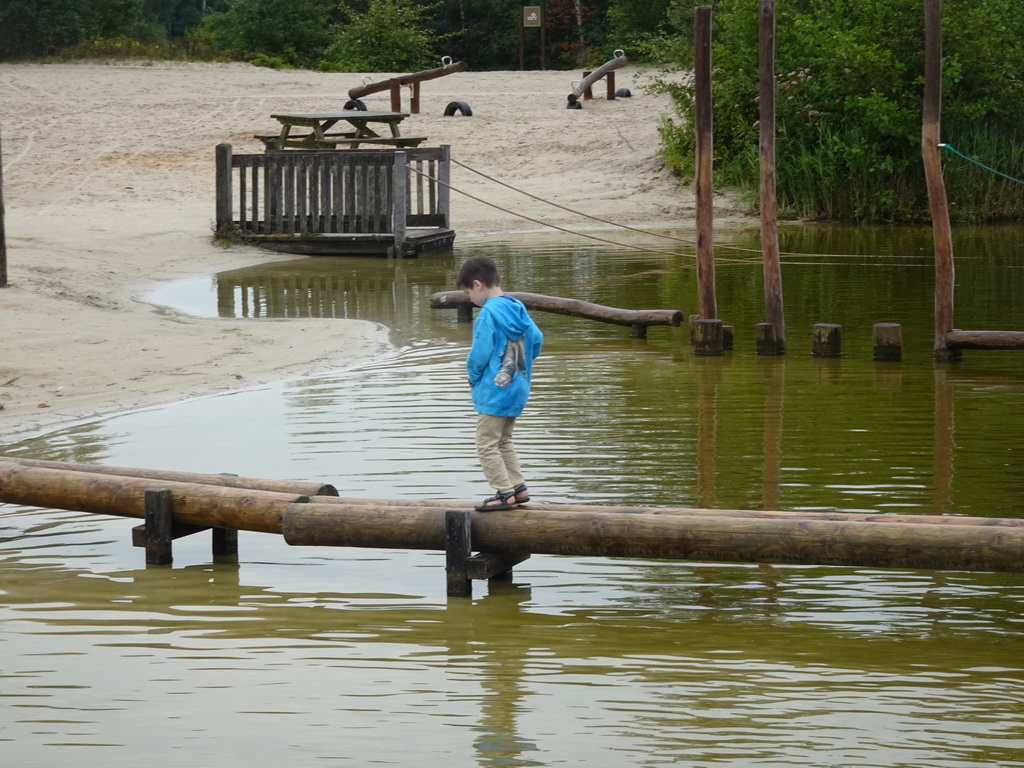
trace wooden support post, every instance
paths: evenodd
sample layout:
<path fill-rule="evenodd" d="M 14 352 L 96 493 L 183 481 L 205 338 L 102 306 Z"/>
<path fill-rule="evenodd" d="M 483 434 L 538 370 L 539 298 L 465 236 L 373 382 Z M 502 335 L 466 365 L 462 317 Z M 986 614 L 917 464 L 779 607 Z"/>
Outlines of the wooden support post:
<path fill-rule="evenodd" d="M 420 110 L 420 81 L 416 81 L 410 84 L 411 93 L 410 98 L 410 114 L 419 114 Z"/>
<path fill-rule="evenodd" d="M 723 343 L 722 322 L 717 319 L 699 319 L 693 325 L 694 354 L 701 356 L 717 356 L 723 354 L 724 347 Z"/>
<path fill-rule="evenodd" d="M 474 318 L 473 308 L 473 304 L 460 304 L 457 308 L 457 322 L 464 323 L 472 323 Z"/>
<path fill-rule="evenodd" d="M 947 198 L 943 179 L 940 154 L 941 83 L 942 75 L 942 43 L 941 0 L 925 0 L 925 77 L 922 116 L 921 148 L 933 228 L 935 276 L 933 359 L 940 362 L 950 362 L 960 359 L 961 353 L 947 344 L 947 333 L 953 328 L 954 284 L 953 248 Z"/>
<path fill-rule="evenodd" d="M 774 323 L 767 322 L 756 324 L 755 328 L 756 332 L 756 354 L 767 356 L 776 356 L 783 353 L 783 346 L 778 337 L 776 327 Z"/>
<path fill-rule="evenodd" d="M 841 357 L 841 326 L 836 324 L 818 323 L 814 325 L 813 334 L 812 355 L 816 357 Z"/>
<path fill-rule="evenodd" d="M 784 355 L 786 338 L 782 296 L 782 287 L 777 228 L 775 117 L 775 87 L 774 64 L 775 34 L 775 0 L 761 0 L 759 16 L 759 147 L 760 169 L 760 209 L 765 309 L 765 321 L 775 326 L 775 351 L 763 354 Z"/>
<path fill-rule="evenodd" d="M 888 323 L 878 323 L 873 326 L 873 359 L 877 361 L 900 361 L 902 357 L 902 328 L 900 324 Z"/>
<path fill-rule="evenodd" d="M 695 54 L 694 65 L 696 156 L 695 191 L 696 199 L 698 310 L 703 319 L 713 319 L 717 317 L 713 244 L 713 188 L 712 175 L 713 153 L 711 73 L 712 6 L 700 6 L 695 8 Z"/>
<path fill-rule="evenodd" d="M 393 255 L 397 258 L 402 258 L 407 237 L 406 228 L 407 224 L 408 186 L 408 176 L 409 172 L 406 160 L 408 154 L 402 150 L 394 151 L 391 210 L 391 228 L 394 238 Z"/>
<path fill-rule="evenodd" d="M 524 19 L 520 18 L 518 23 L 519 45 L 519 71 L 524 71 L 525 67 L 525 30 Z"/>
<path fill-rule="evenodd" d="M 610 71 L 605 77 L 607 86 L 606 91 L 606 100 L 616 100 L 615 74 L 614 71 Z"/>
<path fill-rule="evenodd" d="M 701 319 L 701 315 L 697 314 L 690 314 L 687 319 L 690 329 L 690 342 L 692 346 L 696 341 L 695 334 L 695 330 L 696 322 Z"/>
<path fill-rule="evenodd" d="M 734 327 L 731 325 L 722 325 L 722 341 L 724 350 L 732 350 L 734 347 Z"/>
<path fill-rule="evenodd" d="M 633 338 L 643 339 L 647 338 L 647 326 L 642 324 L 633 324 L 631 327 L 630 337 Z"/>
<path fill-rule="evenodd" d="M 444 536 L 446 556 L 446 571 L 447 593 L 449 597 L 472 597 L 472 579 L 485 580 L 511 581 L 514 566 L 530 557 L 530 553 L 508 552 L 489 552 L 472 555 L 472 519 L 473 513 L 469 510 L 446 510 L 444 517 Z"/>
<path fill-rule="evenodd" d="M 392 112 L 401 112 L 401 83 L 396 79 L 392 79 L 388 81 L 390 94 L 390 108 Z"/>
<path fill-rule="evenodd" d="M 225 556 L 238 555 L 238 531 L 234 529 L 219 528 L 206 525 L 178 522 L 173 519 L 173 495 L 170 489 L 147 489 L 144 493 L 144 524 L 132 528 L 132 540 L 134 546 L 144 547 L 146 551 L 146 563 L 150 565 L 169 565 L 173 562 L 172 542 L 176 539 L 202 532 L 208 530 L 212 530 L 212 554 Z"/>
<path fill-rule="evenodd" d="M 444 518 L 445 526 L 446 575 L 447 591 L 448 597 L 472 597 L 472 582 L 468 574 L 468 563 L 471 556 L 471 521 L 472 513 L 468 510 L 446 510 Z"/>
<path fill-rule="evenodd" d="M 215 182 L 216 206 L 216 232 L 223 232 L 231 225 L 233 217 L 232 160 L 232 144 L 223 143 L 216 146 Z"/>
<path fill-rule="evenodd" d="M 238 554 L 238 531 L 234 529 L 216 528 L 211 528 L 212 532 L 212 553 L 216 555 L 229 556 Z"/>
<path fill-rule="evenodd" d="M 172 563 L 172 541 L 173 537 L 172 496 L 171 491 L 164 489 L 148 489 L 144 495 L 144 509 L 145 513 L 144 536 L 147 565 L 168 565 Z"/>
<path fill-rule="evenodd" d="M 438 198 L 437 212 L 443 217 L 442 228 L 450 228 L 451 224 L 450 209 L 451 169 L 451 145 L 445 144 L 440 146 L 441 152 L 441 158 L 438 168 L 437 194 Z"/>
<path fill-rule="evenodd" d="M 527 553 L 488 552 L 475 554 L 467 561 L 467 574 L 470 579 L 485 579 L 489 581 L 511 581 L 513 577 L 513 567 L 519 563 L 529 558 L 531 554 Z"/>

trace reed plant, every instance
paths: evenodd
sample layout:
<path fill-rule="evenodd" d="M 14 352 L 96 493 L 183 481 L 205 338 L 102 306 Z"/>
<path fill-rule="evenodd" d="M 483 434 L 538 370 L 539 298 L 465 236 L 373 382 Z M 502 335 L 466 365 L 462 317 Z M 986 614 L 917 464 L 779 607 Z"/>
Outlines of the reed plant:
<path fill-rule="evenodd" d="M 955 151 L 947 151 L 943 156 L 943 172 L 952 219 L 963 222 L 1002 221 L 1019 219 L 1024 206 L 1024 149 L 1021 132 L 1014 127 L 973 124 L 958 130 L 952 126 L 944 130 L 944 138 Z"/>

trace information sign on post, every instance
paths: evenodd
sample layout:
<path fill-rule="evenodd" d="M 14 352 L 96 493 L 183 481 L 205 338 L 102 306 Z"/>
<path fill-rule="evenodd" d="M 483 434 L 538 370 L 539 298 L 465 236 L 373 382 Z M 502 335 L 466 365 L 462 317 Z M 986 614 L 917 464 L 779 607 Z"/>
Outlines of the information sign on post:
<path fill-rule="evenodd" d="M 540 46 L 540 69 L 545 70 L 545 53 L 546 43 L 543 10 L 541 6 L 522 6 L 522 12 L 521 23 L 519 29 L 519 48 L 520 70 L 525 69 L 525 28 L 539 28 L 541 37 Z"/>

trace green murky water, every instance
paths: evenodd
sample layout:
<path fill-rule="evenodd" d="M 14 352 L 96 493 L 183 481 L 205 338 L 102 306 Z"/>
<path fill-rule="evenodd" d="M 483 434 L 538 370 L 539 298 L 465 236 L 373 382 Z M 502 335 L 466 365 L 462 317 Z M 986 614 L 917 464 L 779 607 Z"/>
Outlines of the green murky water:
<path fill-rule="evenodd" d="M 145 568 L 128 535 L 133 520 L 0 506 L 0 660 L 0 751 L 12 765 L 126 765 L 153 753 L 167 766 L 308 763 L 463 766 L 1024 766 L 1024 576 L 1010 575 L 727 565 L 536 556 L 517 568 L 512 585 L 477 586 L 474 600 L 445 598 L 442 553 L 290 548 L 277 536 L 241 533 L 238 562 L 212 562 L 204 536 L 176 541 L 174 568 Z M 932 259 L 926 231 L 786 227 L 781 236 L 789 354 L 777 359 L 755 356 L 753 326 L 763 319 L 759 266 L 718 264 L 718 314 L 735 327 L 736 349 L 720 358 L 694 358 L 684 329 L 652 328 L 648 340 L 628 339 L 628 329 L 536 312 L 546 339 L 531 403 L 516 433 L 533 494 L 542 500 L 1021 517 L 1024 513 L 1024 354 L 968 351 L 962 364 L 939 366 L 931 361 Z M 356 259 L 291 259 L 174 286 L 155 299 L 206 316 L 364 317 L 392 327 L 396 350 L 384 359 L 333 374 L 132 413 L 9 446 L 4 451 L 40 458 L 332 482 L 347 496 L 474 499 L 485 492 L 472 450 L 472 420 L 462 366 L 471 331 L 449 311 L 429 310 L 429 294 L 451 288 L 460 260 L 479 251 L 500 260 L 507 288 L 583 299 L 620 307 L 696 309 L 692 259 L 535 235 L 459 244 L 455 254 L 399 263 Z M 1018 228 L 957 231 L 957 327 L 1021 329 L 1024 253 Z M 871 361 L 871 326 L 879 321 L 903 324 L 904 361 L 896 364 Z M 815 322 L 841 323 L 844 355 L 830 361 L 809 356 Z M 678 245 L 633 236 L 632 242 L 670 251 Z M 754 234 L 729 238 L 738 247 L 757 247 Z"/>

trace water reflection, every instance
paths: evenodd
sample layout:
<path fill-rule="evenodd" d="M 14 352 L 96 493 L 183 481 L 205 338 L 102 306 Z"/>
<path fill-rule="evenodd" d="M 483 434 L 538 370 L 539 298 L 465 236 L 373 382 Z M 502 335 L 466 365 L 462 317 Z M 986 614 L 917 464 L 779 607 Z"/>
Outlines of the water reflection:
<path fill-rule="evenodd" d="M 304 763 L 322 760 L 429 766 L 635 765 L 768 766 L 1024 766 L 1023 580 L 1015 575 L 727 565 L 535 556 L 515 570 L 516 578 L 472 600 L 446 598 L 441 553 L 287 547 L 279 537 L 242 532 L 237 561 L 211 561 L 207 536 L 176 541 L 174 568 L 146 568 L 129 538 L 132 521 L 3 506 L 0 510 L 0 640 L 4 641 L 2 750 L 12 764 L 126 765 L 155 752 L 167 766 Z M 1016 516 L 1023 510 L 1024 359 L 1013 353 L 969 353 L 961 365 L 935 366 L 931 358 L 931 255 L 920 231 L 799 228 L 780 233 L 784 259 L 789 353 L 781 358 L 753 355 L 753 325 L 761 320 L 760 270 L 734 264 L 719 268 L 719 311 L 736 329 L 736 350 L 718 359 L 692 356 L 685 329 L 653 328 L 647 340 L 628 339 L 628 330 L 557 316 L 538 316 L 547 337 L 533 400 L 517 434 L 533 487 L 546 500 Z M 471 331 L 450 312 L 429 310 L 429 294 L 451 288 L 458 263 L 473 250 L 500 258 L 510 287 L 627 307 L 692 309 L 694 278 L 691 260 L 522 237 L 414 262 L 301 258 L 226 273 L 164 293 L 176 304 L 208 315 L 361 317 L 394 327 L 395 353 L 365 366 L 234 394 L 132 413 L 5 447 L 8 452 L 41 458 L 332 482 L 347 496 L 416 498 L 474 497 L 481 490 L 462 364 Z M 967 327 L 1020 327 L 1009 299 L 1024 289 L 1024 256 L 1016 239 L 966 232 L 958 246 L 958 312 Z M 870 328 L 882 320 L 904 324 L 904 362 L 873 363 Z M 813 322 L 844 325 L 844 357 L 834 361 L 809 357 Z M 756 247 L 756 236 L 742 234 L 736 244 Z"/>
<path fill-rule="evenodd" d="M 671 762 L 745 766 L 752 760 L 819 766 L 821 754 L 844 755 L 838 764 L 883 766 L 905 752 L 907 764 L 1018 766 L 1020 717 L 1024 714 L 1024 669 L 1020 664 L 1020 617 L 1024 587 L 990 575 L 943 574 L 795 567 L 747 567 L 534 558 L 522 584 L 506 584 L 473 602 L 410 594 L 389 557 L 362 551 L 340 557 L 285 547 L 275 537 L 242 536 L 246 561 L 167 568 L 112 567 L 126 521 L 103 521 L 100 530 L 84 531 L 88 515 L 61 526 L 59 513 L 38 513 L 65 529 L 32 549 L 2 548 L 6 595 L 0 616 L 5 632 L 32 637 L 32 651 L 5 656 L 5 753 L 18 764 L 27 755 L 59 757 L 67 747 L 93 747 L 97 758 L 75 753 L 80 764 L 128 764 L 142 748 L 171 752 L 170 764 L 228 765 L 234 759 L 267 766 L 279 759 L 377 758 L 400 764 L 550 765 L 559 762 L 593 765 Z M 437 557 L 402 552 L 402 569 L 438 569 Z M 75 537 L 90 550 L 88 561 L 62 561 Z M 160 723 L 159 729 L 125 727 L 125 723 Z M 58 598 L 53 589 L 58 574 L 64 586 Z M 215 747 L 228 739 L 231 756 Z"/>

